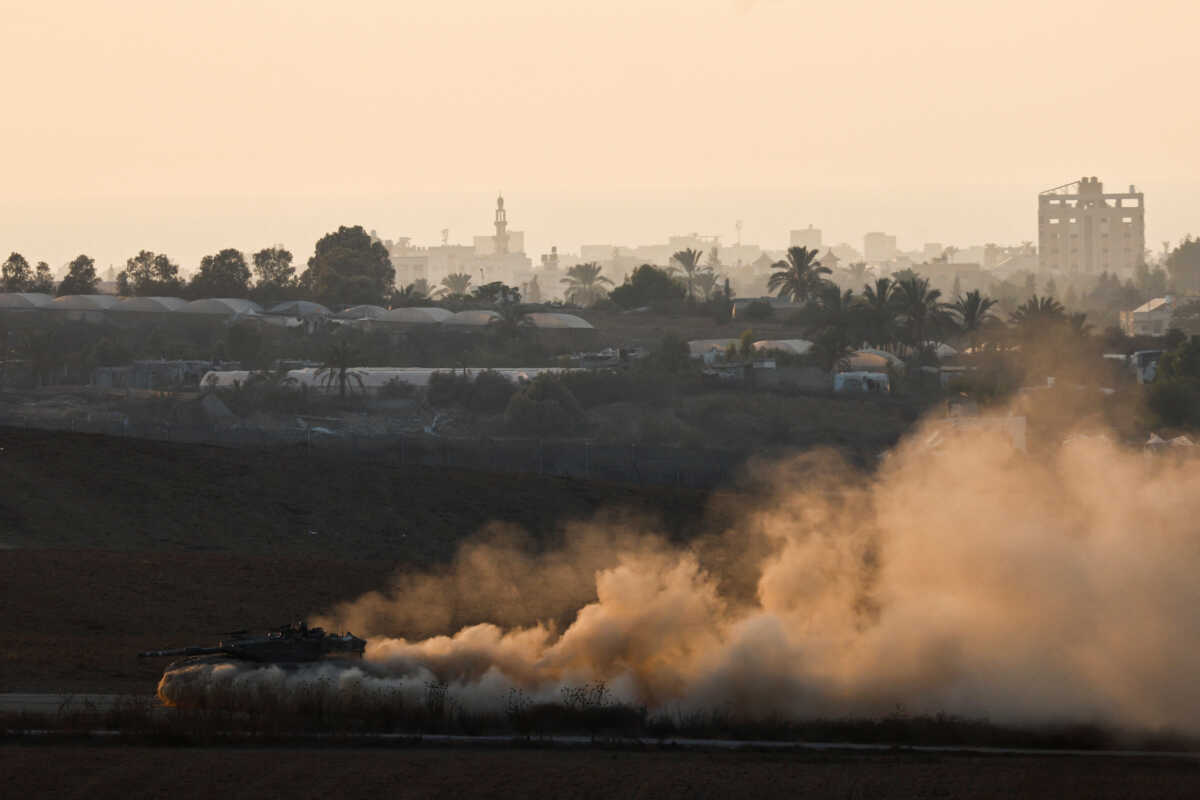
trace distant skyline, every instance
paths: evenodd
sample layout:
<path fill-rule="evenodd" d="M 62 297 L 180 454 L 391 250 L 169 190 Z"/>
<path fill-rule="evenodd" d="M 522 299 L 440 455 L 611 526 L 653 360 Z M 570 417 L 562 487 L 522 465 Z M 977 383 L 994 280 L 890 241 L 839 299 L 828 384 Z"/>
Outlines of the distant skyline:
<path fill-rule="evenodd" d="M 648 244 L 693 231 L 733 241 L 738 218 L 747 242 L 782 248 L 792 227 L 820 226 L 827 242 L 860 245 L 865 231 L 886 230 L 908 250 L 931 240 L 962 245 L 1036 240 L 1036 192 L 1090 174 L 1123 189 L 1133 182 L 1147 195 L 1147 247 L 1198 232 L 1200 109 L 1188 101 L 1187 85 L 1200 70 L 1192 40 L 1200 9 L 1183 0 L 1146 0 L 1136 5 L 1098 0 L 877 3 L 620 0 L 589 6 L 534 0 L 416 4 L 364 0 L 339 4 L 269 1 L 58 3 L 11 1 L 4 5 L 8 42 L 0 54 L 8 101 L 0 129 L 0 248 L 59 265 L 82 251 L 118 268 L 141 247 L 166 252 L 191 272 L 202 255 L 230 246 L 249 251 L 282 242 L 304 262 L 318 237 L 344 223 L 432 245 L 446 227 L 456 242 L 489 232 L 495 193 L 505 191 L 513 229 L 526 231 L 526 252 L 575 251 L 583 244 Z"/>

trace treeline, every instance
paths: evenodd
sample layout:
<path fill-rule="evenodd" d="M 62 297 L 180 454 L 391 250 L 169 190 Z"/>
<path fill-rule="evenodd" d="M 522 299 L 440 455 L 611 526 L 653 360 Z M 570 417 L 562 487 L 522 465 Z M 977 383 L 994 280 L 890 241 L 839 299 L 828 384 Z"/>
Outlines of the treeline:
<path fill-rule="evenodd" d="M 335 305 L 388 304 L 394 291 L 394 271 L 384 244 L 372 239 L 361 226 L 343 227 L 319 240 L 305 270 L 298 272 L 293 263 L 293 254 L 285 248 L 266 248 L 252 254 L 249 259 L 238 249 L 228 248 L 202 258 L 197 271 L 187 280 L 180 273 L 180 266 L 166 254 L 143 250 L 129 259 L 116 277 L 117 293 L 124 296 L 158 296 L 248 298 L 264 303 L 303 298 Z M 13 252 L 0 267 L 0 292 L 37 292 L 60 295 L 96 293 L 100 282 L 93 259 L 82 254 L 69 263 L 65 277 L 57 283 L 49 265 L 41 261 L 33 268 L 22 254 Z"/>

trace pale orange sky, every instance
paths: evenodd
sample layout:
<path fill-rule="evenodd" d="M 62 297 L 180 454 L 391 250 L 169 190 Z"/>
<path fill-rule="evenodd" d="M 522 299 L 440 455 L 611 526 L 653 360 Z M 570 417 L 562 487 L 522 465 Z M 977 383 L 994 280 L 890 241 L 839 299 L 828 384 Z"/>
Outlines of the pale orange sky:
<path fill-rule="evenodd" d="M 1147 191 L 1148 246 L 1199 230 L 1200 108 L 1194 100 L 1200 61 L 1194 42 L 1200 6 L 1188 0 L 951 1 L 645 0 L 585 4 L 528 0 L 454 2 L 255 0 L 65 2 L 0 0 L 5 35 L 0 57 L 4 103 L 0 118 L 0 248 L 59 265 L 81 250 L 115 264 L 142 247 L 166 251 L 191 271 L 202 254 L 228 246 L 250 250 L 280 241 L 305 260 L 316 237 L 340 224 L 357 224 L 433 244 L 444 226 L 457 242 L 488 231 L 495 192 L 502 188 L 533 258 L 553 244 L 572 251 L 582 243 L 649 243 L 692 230 L 734 240 L 734 220 L 745 219 L 744 240 L 782 247 L 789 228 L 812 224 L 859 247 L 865 230 L 892 231 L 906 248 L 931 240 L 959 244 L 1036 239 L 1036 191 L 1086 175 Z"/>

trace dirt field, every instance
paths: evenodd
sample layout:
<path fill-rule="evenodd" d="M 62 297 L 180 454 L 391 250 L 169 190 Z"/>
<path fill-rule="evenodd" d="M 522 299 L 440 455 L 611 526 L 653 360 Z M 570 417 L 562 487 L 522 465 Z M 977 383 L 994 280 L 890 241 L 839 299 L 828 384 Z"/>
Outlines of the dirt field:
<path fill-rule="evenodd" d="M 573 798 L 750 797 L 923 798 L 945 797 L 1010 798 L 1191 798 L 1200 795 L 1200 764 L 1163 759 L 1056 757 L 1005 757 L 958 755 L 675 752 L 620 750 L 462 749 L 397 748 L 361 750 L 116 748 L 110 747 L 0 746 L 0 785 L 9 797 L 87 798 L 136 796 L 173 798 L 246 797 L 328 798 L 333 797 L 524 797 Z"/>
<path fill-rule="evenodd" d="M 240 450 L 0 428 L 0 586 L 4 587 L 0 629 L 0 691 L 125 692 L 151 693 L 163 665 L 137 662 L 138 650 L 212 641 L 227 631 L 276 625 L 326 610 L 335 603 L 383 586 L 397 569 L 424 568 L 449 560 L 461 541 L 492 521 L 512 523 L 528 531 L 535 545 L 553 543 L 568 520 L 591 518 L 598 510 L 616 508 L 662 520 L 663 532 L 682 537 L 696 532 L 708 495 L 688 490 L 650 489 L 558 479 L 398 466 L 382 454 L 353 459 L 320 453 Z"/>
<path fill-rule="evenodd" d="M 108 552 L 93 550 L 9 550 L 0 553 L 0 584 L 6 588 L 5 612 L 0 617 L 0 692 L 38 691 L 152 694 L 165 662 L 137 660 L 136 653 L 146 649 L 215 642 L 220 633 L 255 625 L 281 624 L 382 585 L 395 565 L 382 561 L 340 561 L 317 557 L 277 558 L 215 553 Z"/>
<path fill-rule="evenodd" d="M 0 546 L 119 550 L 221 551 L 286 557 L 315 555 L 344 560 L 391 559 L 420 565 L 446 561 L 462 539 L 492 520 L 518 524 L 540 541 L 553 536 L 570 519 L 589 518 L 600 509 L 627 509 L 661 518 L 666 533 L 689 532 L 701 514 L 707 495 L 696 490 L 636 487 L 527 475 L 452 470 L 402 465 L 391 454 L 343 454 L 298 448 L 230 449 L 88 435 L 0 428 Z"/>

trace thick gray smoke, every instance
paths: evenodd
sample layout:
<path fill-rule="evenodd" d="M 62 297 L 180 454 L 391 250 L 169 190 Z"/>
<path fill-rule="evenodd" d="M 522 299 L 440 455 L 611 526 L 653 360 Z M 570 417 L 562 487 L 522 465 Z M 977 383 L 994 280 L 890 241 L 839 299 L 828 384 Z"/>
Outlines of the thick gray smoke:
<path fill-rule="evenodd" d="M 604 680 L 618 698 L 654 707 L 721 708 L 750 716 L 788 714 L 798 717 L 880 715 L 901 706 L 912 712 L 984 716 L 999 722 L 1098 720 L 1125 725 L 1200 730 L 1200 615 L 1200 469 L 1191 462 L 1148 459 L 1098 438 L 1078 439 L 1037 458 L 1016 452 L 1004 438 L 975 433 L 943 434 L 934 450 L 923 431 L 898 448 L 874 477 L 853 473 L 831 457 L 764 466 L 773 488 L 749 497 L 730 529 L 681 548 L 627 522 L 578 525 L 568 531 L 566 548 L 535 557 L 504 536 L 466 546 L 449 574 L 402 577 L 393 592 L 370 594 L 316 621 L 330 628 L 371 635 L 363 668 L 336 672 L 227 669 L 189 677 L 186 692 L 223 683 L 253 693 L 272 686 L 377 682 L 389 691 L 420 692 L 430 680 L 442 681 L 462 704 L 498 708 L 511 687 L 550 698 L 563 686 Z M 486 612 L 491 603 L 494 621 L 468 625 L 448 635 L 413 636 L 412 620 L 423 618 L 441 623 Z"/>

